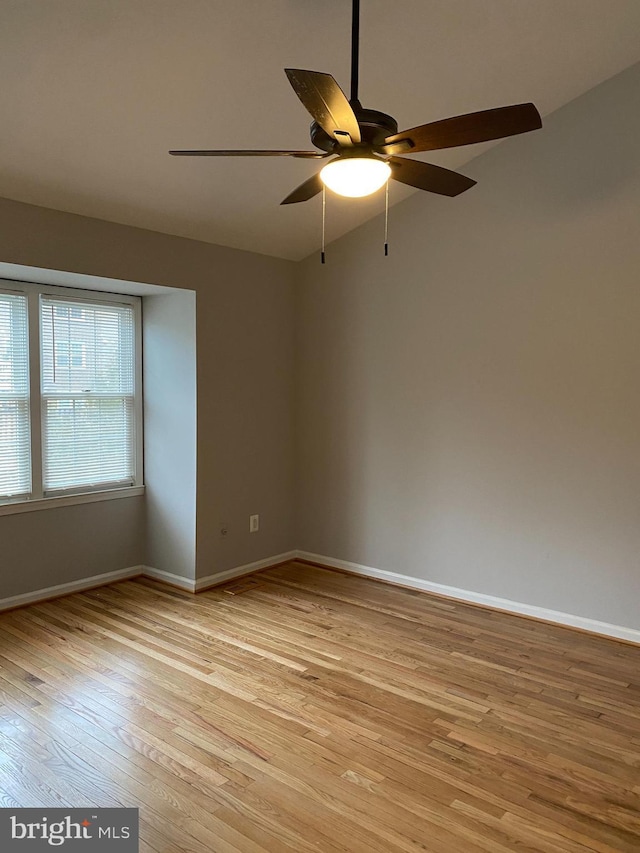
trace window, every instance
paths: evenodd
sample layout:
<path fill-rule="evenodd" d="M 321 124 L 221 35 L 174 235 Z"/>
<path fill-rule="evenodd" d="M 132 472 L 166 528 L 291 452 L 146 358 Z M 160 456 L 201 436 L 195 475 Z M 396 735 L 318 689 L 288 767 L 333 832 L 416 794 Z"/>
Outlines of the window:
<path fill-rule="evenodd" d="M 0 497 L 15 499 L 28 496 L 31 490 L 31 470 L 28 345 L 27 318 L 27 300 L 24 295 L 0 293 Z"/>
<path fill-rule="evenodd" d="M 34 286 L 23 293 L 0 290 L 0 503 L 14 502 L 117 489 L 141 485 L 140 341 L 140 301 L 133 297 L 86 293 L 56 288 Z"/>

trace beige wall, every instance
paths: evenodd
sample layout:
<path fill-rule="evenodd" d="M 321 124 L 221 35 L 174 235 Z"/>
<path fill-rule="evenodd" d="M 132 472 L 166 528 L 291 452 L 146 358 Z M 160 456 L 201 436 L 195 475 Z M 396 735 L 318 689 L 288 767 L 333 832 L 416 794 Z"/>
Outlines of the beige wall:
<path fill-rule="evenodd" d="M 198 481 L 197 548 L 198 577 L 282 553 L 295 547 L 293 518 L 294 476 L 293 410 L 294 305 L 293 264 L 275 261 L 254 255 L 254 267 L 241 275 L 231 272 L 220 276 L 216 299 L 197 297 L 198 377 Z M 260 514 L 260 532 L 249 535 L 249 514 Z M 221 521 L 228 525 L 229 533 L 223 540 L 218 533 Z"/>
<path fill-rule="evenodd" d="M 144 296 L 143 303 L 144 472 L 147 538 L 146 564 L 157 570 L 194 580 L 196 570 L 196 469 L 197 465 L 196 296 L 192 291 L 166 289 L 163 294 Z"/>
<path fill-rule="evenodd" d="M 4 516 L 0 517 L 0 599 L 79 580 L 142 564 L 145 556 L 145 510 L 143 497 L 127 498 Z"/>
<path fill-rule="evenodd" d="M 640 64 L 550 116 L 541 132 L 504 142 L 465 169 L 479 185 L 456 200 L 417 194 L 391 210 L 389 259 L 382 256 L 380 221 L 376 220 L 329 247 L 324 268 L 314 256 L 303 263 L 298 320 L 298 548 L 461 588 L 630 627 L 640 628 L 640 394 L 640 156 Z"/>
<path fill-rule="evenodd" d="M 197 343 L 198 431 L 196 577 L 202 577 L 294 548 L 292 522 L 293 441 L 292 436 L 293 281 L 294 265 L 290 262 L 0 199 L 0 262 L 194 290 L 197 295 Z M 72 546 L 78 510 L 56 510 L 55 538 L 48 511 L 0 518 L 2 561 L 0 596 L 5 598 L 4 579 L 20 592 L 77 579 L 82 552 Z M 92 505 L 92 519 L 103 518 L 111 536 L 101 540 L 101 572 L 145 562 L 144 522 L 136 542 L 126 552 L 117 544 L 120 537 L 129 542 L 131 525 L 141 519 L 137 508 L 116 510 L 106 503 Z M 20 537 L 28 529 L 34 542 L 19 565 L 30 564 L 29 572 L 18 579 L 15 555 L 21 553 Z M 248 514 L 261 514 L 261 532 L 248 534 Z M 47 563 L 48 556 L 68 539 L 62 558 Z M 218 534 L 218 521 L 230 523 L 229 535 L 223 541 Z"/>

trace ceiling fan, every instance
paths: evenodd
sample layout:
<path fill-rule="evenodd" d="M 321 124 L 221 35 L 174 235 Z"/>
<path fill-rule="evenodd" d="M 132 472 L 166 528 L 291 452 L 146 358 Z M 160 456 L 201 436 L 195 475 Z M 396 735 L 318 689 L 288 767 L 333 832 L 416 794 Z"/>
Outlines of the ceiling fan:
<path fill-rule="evenodd" d="M 168 153 L 177 156 L 283 156 L 318 160 L 333 157 L 323 169 L 301 184 L 280 203 L 288 204 L 306 201 L 320 193 L 325 185 L 340 195 L 355 197 L 369 195 L 384 186 L 390 178 L 415 188 L 451 197 L 457 196 L 477 183 L 466 176 L 439 166 L 398 156 L 494 140 L 538 129 L 543 125 L 535 104 L 527 103 L 476 112 L 429 123 L 399 132 L 396 119 L 382 112 L 362 107 L 358 97 L 360 0 L 353 0 L 352 13 L 351 91 L 349 100 L 331 74 L 299 69 L 284 69 L 296 94 L 313 119 L 310 131 L 311 142 L 318 150 L 173 150 Z"/>

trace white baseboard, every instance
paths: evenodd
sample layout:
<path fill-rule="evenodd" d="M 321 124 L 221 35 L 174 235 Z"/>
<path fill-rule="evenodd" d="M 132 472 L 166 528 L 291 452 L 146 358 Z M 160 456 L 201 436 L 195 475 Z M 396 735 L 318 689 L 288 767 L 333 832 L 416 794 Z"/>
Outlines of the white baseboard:
<path fill-rule="evenodd" d="M 290 551 L 195 580 L 191 579 L 145 565 L 131 567 L 17 595 L 0 600 L 0 612 L 6 610 L 46 600 L 63 596 L 127 579 L 143 576 L 172 585 L 193 593 L 219 584 L 234 578 L 243 576 L 273 565 L 295 559 L 297 551 Z"/>
<path fill-rule="evenodd" d="M 292 550 L 257 561 L 204 577 L 196 580 L 195 585 L 195 590 L 200 591 L 238 577 L 245 575 L 282 563 L 295 559 L 299 552 Z"/>
<path fill-rule="evenodd" d="M 257 561 L 213 574 L 194 580 L 144 565 L 141 573 L 145 576 L 176 586 L 191 592 L 198 592 L 225 582 L 232 579 L 237 578 L 286 561 L 295 559 L 297 552 L 293 550 Z"/>
<path fill-rule="evenodd" d="M 603 622 L 588 618 L 445 585 L 414 577 L 305 551 L 286 552 L 195 580 L 190 579 L 144 565 L 131 567 L 33 591 L 0 600 L 0 612 L 40 601 L 63 596 L 142 575 L 171 584 L 190 592 L 196 592 L 277 564 L 298 558 L 363 576 L 417 589 L 473 604 L 477 604 L 518 615 L 522 615 L 622 640 L 640 645 L 640 630 Z"/>
<path fill-rule="evenodd" d="M 6 598 L 0 600 L 0 611 L 11 609 L 39 601 L 59 597 L 112 583 L 118 581 L 139 576 L 143 573 L 145 567 L 135 566 L 74 581 Z"/>
<path fill-rule="evenodd" d="M 144 576 L 172 585 L 191 592 L 195 592 L 196 586 L 195 580 L 191 579 L 145 565 L 141 567 L 141 573 Z"/>
<path fill-rule="evenodd" d="M 475 592 L 436 583 L 411 576 L 354 563 L 304 551 L 297 551 L 297 558 L 364 576 L 386 581 L 390 583 L 409 587 L 474 604 L 479 604 L 493 609 L 530 617 L 622 640 L 640 645 L 640 630 L 611 624 L 588 618 Z"/>

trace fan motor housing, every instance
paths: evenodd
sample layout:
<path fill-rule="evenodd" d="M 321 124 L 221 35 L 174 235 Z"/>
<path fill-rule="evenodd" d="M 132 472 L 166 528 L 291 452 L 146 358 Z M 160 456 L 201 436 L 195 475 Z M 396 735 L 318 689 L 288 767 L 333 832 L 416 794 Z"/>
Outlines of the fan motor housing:
<path fill-rule="evenodd" d="M 398 132 L 398 124 L 394 118 L 382 112 L 376 110 L 366 109 L 359 105 L 352 104 L 361 132 L 361 144 L 367 147 L 375 148 L 383 145 L 386 138 Z M 321 126 L 314 121 L 310 128 L 310 136 L 312 144 L 324 151 L 331 153 L 337 152 L 341 147 L 338 141 L 323 130 Z"/>

